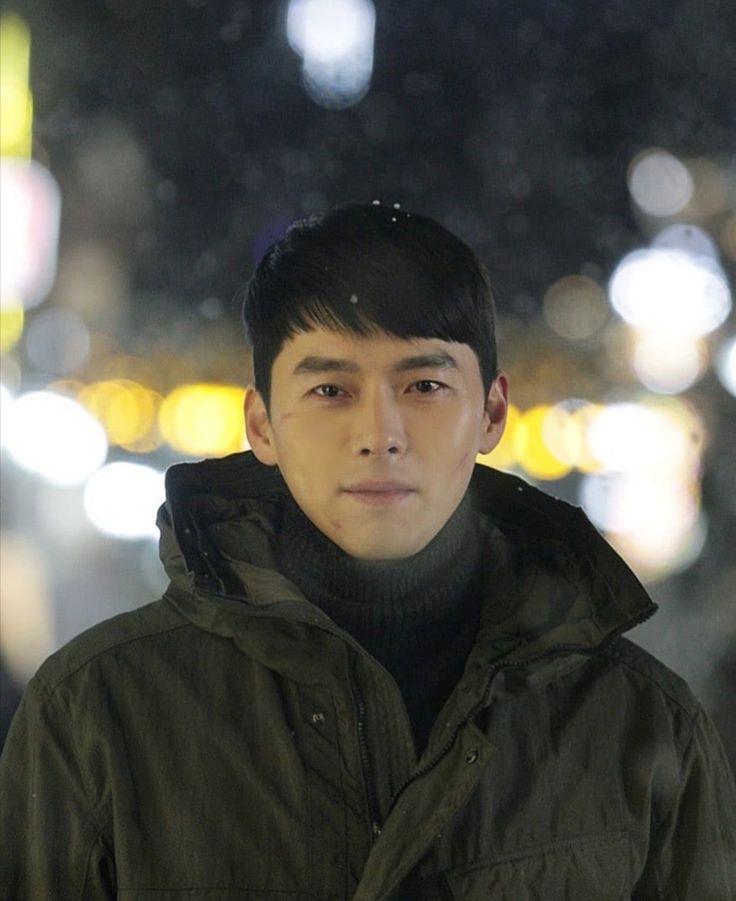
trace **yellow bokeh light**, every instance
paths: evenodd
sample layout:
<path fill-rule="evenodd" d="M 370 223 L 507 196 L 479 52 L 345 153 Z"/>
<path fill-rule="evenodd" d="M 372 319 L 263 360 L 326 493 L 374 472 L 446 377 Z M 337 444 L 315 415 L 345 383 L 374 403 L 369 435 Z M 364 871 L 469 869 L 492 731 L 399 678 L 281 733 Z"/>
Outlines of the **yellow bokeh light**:
<path fill-rule="evenodd" d="M 6 353 L 10 351 L 15 347 L 22 336 L 25 318 L 24 313 L 24 308 L 21 304 L 4 305 L 0 310 L 0 353 Z"/>
<path fill-rule="evenodd" d="M 543 436 L 544 442 L 553 455 L 562 462 L 583 472 L 588 473 L 600 471 L 601 465 L 591 452 L 587 438 L 589 427 L 604 407 L 581 400 L 571 399 L 560 402 L 551 408 L 543 424 Z"/>
<path fill-rule="evenodd" d="M 171 447 L 192 456 L 221 456 L 243 450 L 246 446 L 243 410 L 243 403 L 245 391 L 242 387 L 210 384 L 191 384 L 180 386 L 172 391 L 163 401 L 159 415 L 159 424 L 162 436 Z"/>
<path fill-rule="evenodd" d="M 544 405 L 531 408 L 521 418 L 514 432 L 514 450 L 519 463 L 532 477 L 543 480 L 553 480 L 562 478 L 570 472 L 572 465 L 555 455 L 545 439 L 545 423 L 551 411 L 551 407 Z"/>
<path fill-rule="evenodd" d="M 79 392 L 78 399 L 98 420 L 105 428 L 110 444 L 122 447 L 133 452 L 144 453 L 152 451 L 162 443 L 158 428 L 158 415 L 162 397 L 155 392 L 131 380 L 120 379 L 92 383 Z"/>
<path fill-rule="evenodd" d="M 477 454 L 476 462 L 496 469 L 503 470 L 511 469 L 516 460 L 514 448 L 514 432 L 521 417 L 519 409 L 514 404 L 509 404 L 505 428 L 501 441 L 489 454 Z"/>
<path fill-rule="evenodd" d="M 33 104 L 28 85 L 30 50 L 30 32 L 24 21 L 16 15 L 7 14 L 0 17 L 0 153 L 5 156 L 26 158 L 30 157 L 33 113 Z"/>

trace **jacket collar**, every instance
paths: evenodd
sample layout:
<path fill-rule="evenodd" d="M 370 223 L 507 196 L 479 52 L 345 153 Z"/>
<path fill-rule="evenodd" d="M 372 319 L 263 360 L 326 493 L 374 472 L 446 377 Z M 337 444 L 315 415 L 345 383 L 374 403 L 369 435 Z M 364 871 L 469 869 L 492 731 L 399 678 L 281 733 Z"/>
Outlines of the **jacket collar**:
<path fill-rule="evenodd" d="M 487 670 L 489 659 L 500 660 L 528 680 L 542 671 L 532 663 L 578 652 L 586 655 L 654 613 L 657 609 L 634 574 L 592 526 L 582 510 L 542 492 L 514 476 L 476 464 L 469 488 L 473 503 L 489 521 L 484 614 L 478 640 L 468 662 L 468 669 Z M 250 644 L 249 653 L 262 655 L 262 631 L 272 629 L 274 616 L 292 623 L 279 628 L 298 641 L 315 628 L 339 633 L 330 620 L 278 571 L 274 541 L 281 507 L 289 490 L 277 468 L 264 466 L 251 451 L 222 459 L 172 466 L 166 476 L 167 500 L 159 512 L 161 558 L 173 584 L 169 594 L 185 615 L 203 628 L 235 636 Z"/>

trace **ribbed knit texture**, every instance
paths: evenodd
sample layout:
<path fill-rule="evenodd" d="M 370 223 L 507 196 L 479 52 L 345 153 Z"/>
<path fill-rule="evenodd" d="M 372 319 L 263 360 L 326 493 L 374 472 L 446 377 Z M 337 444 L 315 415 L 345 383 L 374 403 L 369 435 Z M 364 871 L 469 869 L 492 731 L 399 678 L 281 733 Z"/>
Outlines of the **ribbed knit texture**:
<path fill-rule="evenodd" d="M 393 675 L 404 697 L 419 754 L 425 747 L 431 728 L 444 703 L 461 676 L 468 655 L 475 640 L 479 623 L 483 577 L 481 562 L 485 520 L 474 510 L 468 493 L 445 525 L 426 547 L 412 557 L 388 561 L 361 561 L 347 554 L 318 529 L 290 496 L 286 502 L 279 538 L 279 562 L 281 571 L 314 603 L 325 611 L 336 624 L 349 633 Z"/>

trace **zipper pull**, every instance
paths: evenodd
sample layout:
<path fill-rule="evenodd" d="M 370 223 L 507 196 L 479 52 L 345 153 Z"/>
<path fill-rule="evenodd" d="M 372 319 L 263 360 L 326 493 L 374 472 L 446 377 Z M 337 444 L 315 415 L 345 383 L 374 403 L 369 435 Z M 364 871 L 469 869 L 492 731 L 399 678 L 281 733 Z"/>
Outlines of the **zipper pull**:
<path fill-rule="evenodd" d="M 372 824 L 372 829 L 374 837 L 377 838 L 381 835 L 381 826 L 374 820 Z"/>

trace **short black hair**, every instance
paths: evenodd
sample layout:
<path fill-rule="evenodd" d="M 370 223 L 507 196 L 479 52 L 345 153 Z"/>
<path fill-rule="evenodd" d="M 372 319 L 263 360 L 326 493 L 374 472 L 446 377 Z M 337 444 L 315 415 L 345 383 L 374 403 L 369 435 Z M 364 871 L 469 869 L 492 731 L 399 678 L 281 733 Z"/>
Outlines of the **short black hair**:
<path fill-rule="evenodd" d="M 282 238 L 269 247 L 245 288 L 242 312 L 246 335 L 253 351 L 254 382 L 270 414 L 272 364 L 286 342 L 297 334 L 319 326 L 358 336 L 373 336 L 382 332 L 401 339 L 433 338 L 470 345 L 478 357 L 484 388 L 484 401 L 497 374 L 494 301 L 487 270 L 471 248 L 432 218 L 374 202 L 336 206 L 322 215 L 294 222 Z"/>

